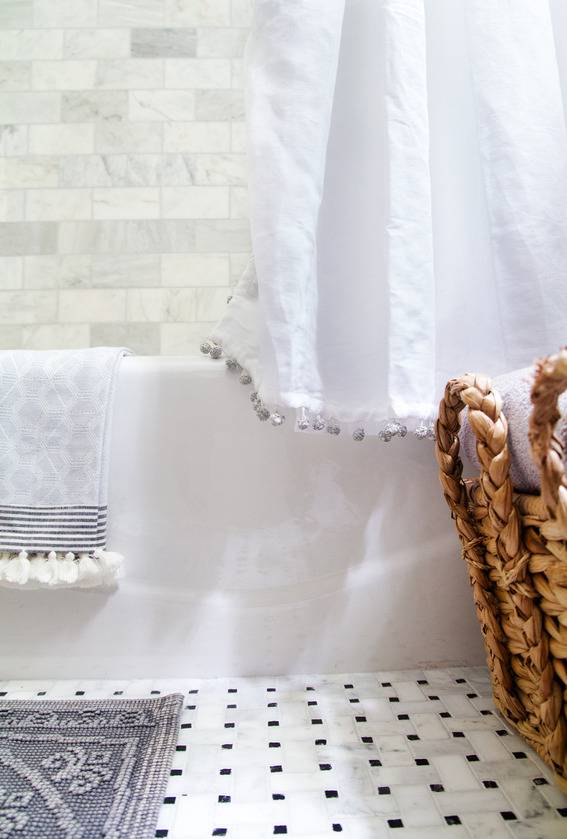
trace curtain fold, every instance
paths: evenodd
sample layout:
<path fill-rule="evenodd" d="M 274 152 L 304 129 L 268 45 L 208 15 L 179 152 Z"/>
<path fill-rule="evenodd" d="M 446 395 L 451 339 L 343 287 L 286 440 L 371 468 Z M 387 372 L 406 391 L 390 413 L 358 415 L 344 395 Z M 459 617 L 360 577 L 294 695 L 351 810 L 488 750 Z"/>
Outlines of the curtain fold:
<path fill-rule="evenodd" d="M 357 440 L 374 433 L 386 440 L 410 430 L 427 437 L 445 379 L 474 368 L 495 375 L 524 365 L 565 343 L 567 332 L 567 140 L 565 122 L 567 67 L 564 7 L 556 0 L 434 0 L 258 0 L 247 59 L 247 105 L 253 258 L 229 305 L 226 314 L 203 349 L 218 357 L 223 352 L 244 383 L 254 382 L 252 403 L 259 418 L 280 425 L 285 414 L 300 428 L 352 433 Z"/>

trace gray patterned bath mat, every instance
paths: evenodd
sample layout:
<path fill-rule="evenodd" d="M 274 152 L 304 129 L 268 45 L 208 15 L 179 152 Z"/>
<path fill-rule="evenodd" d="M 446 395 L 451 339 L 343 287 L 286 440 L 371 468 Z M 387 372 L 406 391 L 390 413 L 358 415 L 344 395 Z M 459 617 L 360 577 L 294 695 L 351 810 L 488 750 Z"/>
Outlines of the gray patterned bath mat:
<path fill-rule="evenodd" d="M 148 839 L 154 835 L 175 749 L 183 697 L 178 694 L 153 699 L 0 701 L 0 839 Z"/>

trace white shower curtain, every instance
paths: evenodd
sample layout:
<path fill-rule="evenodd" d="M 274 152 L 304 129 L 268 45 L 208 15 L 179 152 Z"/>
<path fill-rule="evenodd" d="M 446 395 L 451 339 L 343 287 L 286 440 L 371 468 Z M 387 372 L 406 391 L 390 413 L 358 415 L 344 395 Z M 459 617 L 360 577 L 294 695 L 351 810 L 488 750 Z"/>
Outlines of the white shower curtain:
<path fill-rule="evenodd" d="M 247 101 L 253 258 L 221 321 L 204 350 L 217 357 L 223 352 L 244 383 L 253 383 L 252 403 L 260 418 L 280 425 L 285 414 L 301 428 L 353 433 L 355 440 L 376 432 L 385 440 L 410 428 L 425 437 L 446 378 L 471 370 L 497 374 L 531 363 L 538 355 L 555 350 L 567 340 L 567 4 L 562 0 L 258 0 L 247 60 Z"/>

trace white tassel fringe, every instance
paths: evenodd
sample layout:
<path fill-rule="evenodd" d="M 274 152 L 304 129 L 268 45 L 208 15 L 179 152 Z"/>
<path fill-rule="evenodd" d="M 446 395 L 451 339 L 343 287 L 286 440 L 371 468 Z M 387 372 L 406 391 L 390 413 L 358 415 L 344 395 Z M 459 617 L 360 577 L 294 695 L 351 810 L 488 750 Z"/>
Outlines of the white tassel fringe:
<path fill-rule="evenodd" d="M 122 554 L 98 549 L 91 554 L 78 554 L 51 551 L 48 555 L 23 551 L 18 552 L 0 551 L 0 587 L 23 588 L 71 588 L 112 587 L 121 576 Z"/>

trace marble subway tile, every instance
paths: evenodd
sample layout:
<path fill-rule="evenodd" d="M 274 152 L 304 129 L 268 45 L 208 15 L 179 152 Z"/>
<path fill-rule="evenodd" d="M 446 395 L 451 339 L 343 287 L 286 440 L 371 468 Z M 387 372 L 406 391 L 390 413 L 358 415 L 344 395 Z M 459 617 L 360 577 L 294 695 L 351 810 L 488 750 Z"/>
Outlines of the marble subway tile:
<path fill-rule="evenodd" d="M 48 254 L 56 252 L 57 244 L 57 224 L 50 222 L 16 222 L 12 223 L 0 223 L 0 255 L 5 256 L 35 254 Z"/>
<path fill-rule="evenodd" d="M 161 343 L 160 349 L 162 355 L 177 356 L 175 355 L 202 357 L 200 353 L 199 347 L 202 341 L 209 336 L 215 325 L 212 321 L 211 323 L 163 323 L 160 325 Z"/>
<path fill-rule="evenodd" d="M 88 315 L 88 323 L 107 322 L 121 322 L 125 321 L 126 301 L 126 291 L 119 289 L 84 289 L 76 290 L 59 290 L 59 321 L 63 323 L 83 322 Z"/>
<path fill-rule="evenodd" d="M 196 119 L 202 121 L 229 120 L 233 119 L 240 120 L 244 119 L 245 113 L 244 98 L 242 90 L 198 90 L 196 96 Z"/>
<path fill-rule="evenodd" d="M 148 121 L 169 122 L 190 120 L 194 118 L 195 108 L 195 97 L 193 91 L 171 90 L 158 90 L 156 91 L 132 91 L 129 95 L 129 118 L 133 121 Z"/>
<path fill-rule="evenodd" d="M 197 26 L 201 25 L 218 26 L 225 26 L 230 25 L 231 17 L 230 0 L 165 0 L 166 18 L 166 24 L 177 26 Z"/>
<path fill-rule="evenodd" d="M 36 123 L 56 123 L 60 120 L 61 100 L 61 94 L 54 92 L 0 92 L 0 113 L 3 124 Z"/>
<path fill-rule="evenodd" d="M 199 322 L 204 321 L 217 321 L 226 313 L 227 297 L 230 293 L 230 288 L 214 287 L 209 287 L 195 288 L 195 313 L 194 320 Z"/>
<path fill-rule="evenodd" d="M 0 291 L 0 324 L 4 325 L 17 324 L 21 325 L 46 322 L 52 322 L 56 319 L 57 311 L 57 293 L 53 291 Z"/>
<path fill-rule="evenodd" d="M 43 61 L 37 60 L 32 62 L 32 86 L 34 90 L 61 90 L 65 91 L 72 90 L 82 90 L 94 87 L 96 71 L 96 60 L 73 60 Z"/>
<path fill-rule="evenodd" d="M 0 190 L 0 222 L 18 222 L 24 220 L 24 192 L 21 190 Z"/>
<path fill-rule="evenodd" d="M 23 91 L 30 88 L 31 74 L 31 62 L 25 61 L 18 61 L 0 60 L 0 91 Z"/>
<path fill-rule="evenodd" d="M 64 222 L 59 224 L 58 248 L 60 253 L 71 254 L 75 253 L 108 254 L 188 253 L 196 251 L 195 223 L 188 220 L 130 220 L 122 221 Z"/>
<path fill-rule="evenodd" d="M 223 219 L 229 217 L 229 193 L 227 188 L 219 187 L 201 187 L 166 187 L 162 189 L 162 214 L 164 218 L 169 219 L 187 218 L 192 219 Z"/>
<path fill-rule="evenodd" d="M 79 155 L 63 156 L 59 158 L 60 178 L 60 186 L 79 187 L 89 187 L 120 186 L 126 184 L 126 154 L 121 154 L 102 155 Z"/>
<path fill-rule="evenodd" d="M 246 252 L 250 250 L 250 236 L 247 222 L 240 220 L 213 220 L 195 222 L 195 251 L 200 252 L 217 252 L 223 250 L 229 252 Z"/>
<path fill-rule="evenodd" d="M 233 26 L 244 27 L 248 27 L 252 24 L 254 9 L 254 4 L 255 0 L 231 0 L 232 10 L 231 22 Z"/>
<path fill-rule="evenodd" d="M 5 28 L 24 28 L 33 25 L 33 0 L 3 0 L 0 4 L 0 27 Z"/>
<path fill-rule="evenodd" d="M 86 324 L 46 324 L 34 326 L 23 326 L 22 331 L 22 348 L 30 350 L 77 349 L 88 347 L 90 343 L 90 327 Z"/>
<path fill-rule="evenodd" d="M 123 346 L 129 348 L 137 355 L 160 355 L 160 328 L 159 324 L 143 323 L 126 323 L 124 324 L 93 324 L 91 328 L 90 346 Z"/>
<path fill-rule="evenodd" d="M 4 29 L 0 34 L 0 54 L 3 60 L 15 60 L 19 61 L 37 59 L 59 59 L 63 57 L 63 34 L 62 30 Z"/>
<path fill-rule="evenodd" d="M 26 220 L 31 221 L 52 221 L 82 219 L 90 219 L 92 214 L 92 208 L 91 191 L 87 189 L 33 189 L 27 191 L 26 200 Z"/>
<path fill-rule="evenodd" d="M 179 152 L 183 153 L 204 152 L 211 154 L 217 152 L 228 152 L 230 148 L 230 123 L 217 121 L 215 122 L 202 122 L 171 124 L 166 124 L 164 134 L 164 148 L 166 152 Z"/>
<path fill-rule="evenodd" d="M 80 91 L 64 93 L 62 99 L 62 122 L 91 122 L 104 120 L 119 121 L 126 119 L 128 111 L 128 95 L 126 91 Z"/>
<path fill-rule="evenodd" d="M 93 215 L 95 219 L 141 219 L 158 218 L 160 214 L 160 197 L 158 188 L 142 187 L 134 188 L 105 188 L 95 189 L 93 193 Z"/>
<path fill-rule="evenodd" d="M 96 26 L 97 20 L 97 4 L 90 0 L 41 0 L 34 0 L 34 26 L 38 28 L 59 28 L 92 27 Z"/>
<path fill-rule="evenodd" d="M 45 256 L 28 256 L 24 258 L 24 287 L 30 289 L 81 288 L 91 286 L 92 257 L 88 255 L 74 255 L 70 256 L 52 255 Z"/>
<path fill-rule="evenodd" d="M 127 320 L 134 322 L 190 322 L 195 320 L 196 302 L 196 289 L 190 288 L 158 288 L 154 289 L 132 289 L 127 291 Z"/>
<path fill-rule="evenodd" d="M 131 56 L 141 58 L 188 58 L 196 56 L 197 46 L 197 30 L 193 28 L 145 28 L 131 30 Z"/>
<path fill-rule="evenodd" d="M 64 32 L 64 52 L 65 58 L 74 59 L 127 59 L 130 54 L 130 46 L 129 31 L 125 29 L 111 29 L 98 28 L 94 29 L 69 29 Z"/>
<path fill-rule="evenodd" d="M 198 56 L 203 57 L 226 58 L 230 59 L 242 57 L 248 36 L 248 31 L 243 29 L 212 27 L 207 27 L 198 29 Z"/>
<path fill-rule="evenodd" d="M 231 121 L 231 152 L 236 153 L 245 154 L 247 151 L 247 132 L 246 123 L 243 121 Z"/>
<path fill-rule="evenodd" d="M 92 286 L 109 288 L 116 287 L 125 288 L 129 287 L 136 288 L 156 286 L 159 282 L 161 274 L 161 261 L 160 254 L 149 254 L 147 255 L 115 255 L 111 257 L 103 256 L 93 256 L 92 261 Z"/>
<path fill-rule="evenodd" d="M 247 252 L 243 253 L 234 253 L 230 254 L 230 281 L 231 285 L 235 285 L 241 278 L 248 265 L 250 258 L 250 254 Z"/>
<path fill-rule="evenodd" d="M 245 88 L 245 64 L 243 59 L 231 59 L 231 88 L 241 90 Z"/>
<path fill-rule="evenodd" d="M 161 152 L 163 143 L 163 127 L 161 123 L 141 123 L 129 123 L 104 122 L 96 124 L 96 137 L 95 144 L 97 152 L 104 155 L 131 152 L 143 152 L 154 153 Z"/>
<path fill-rule="evenodd" d="M 22 327 L 18 325 L 0 325 L 0 350 L 17 349 L 22 348 Z"/>
<path fill-rule="evenodd" d="M 0 157 L 15 156 L 23 155 L 27 152 L 28 142 L 28 125 L 0 125 Z"/>
<path fill-rule="evenodd" d="M 50 154 L 54 155 L 63 154 L 88 154 L 94 152 L 94 125 L 87 123 L 74 123 L 72 124 L 44 125 L 31 125 L 29 131 L 29 146 L 31 154 Z"/>
<path fill-rule="evenodd" d="M 195 154 L 189 159 L 193 174 L 195 183 L 201 185 L 220 185 L 245 186 L 247 182 L 247 160 L 245 155 L 221 154 Z"/>
<path fill-rule="evenodd" d="M 229 61 L 221 59 L 199 59 L 165 59 L 165 88 L 196 89 L 202 90 L 207 89 L 217 90 L 230 87 L 231 81 L 231 67 Z"/>
<path fill-rule="evenodd" d="M 0 257 L 0 290 L 6 291 L 22 288 L 23 284 L 23 261 L 21 257 Z"/>
<path fill-rule="evenodd" d="M 249 216 L 249 200 L 248 189 L 245 187 L 233 187 L 230 188 L 230 217 L 234 219 L 247 219 Z"/>
<path fill-rule="evenodd" d="M 171 287 L 194 286 L 222 286 L 227 287 L 229 283 L 229 259 L 227 255 L 221 254 L 162 254 L 162 285 Z"/>
<path fill-rule="evenodd" d="M 0 188 L 18 188 L 55 187 L 58 183 L 59 170 L 57 159 L 53 157 L 38 157 L 12 157 L 0 158 Z"/>
<path fill-rule="evenodd" d="M 164 69 L 162 60 L 154 59 L 143 59 L 130 58 L 121 60 L 111 60 L 99 62 L 96 84 L 98 88 L 123 90 L 134 89 L 155 89 L 163 87 L 163 79 Z"/>
<path fill-rule="evenodd" d="M 158 26 L 164 22 L 164 5 L 163 0 L 99 0 L 98 4 L 99 8 L 98 16 L 100 26 L 125 27 L 148 26 Z"/>

